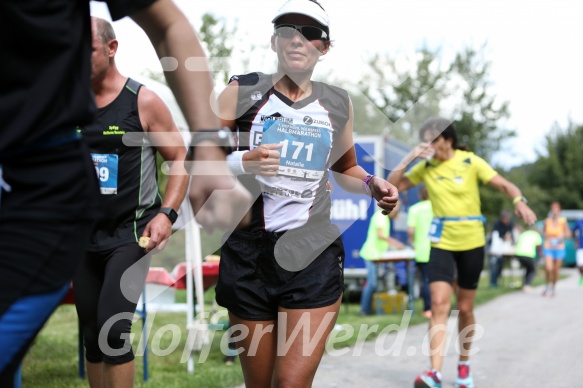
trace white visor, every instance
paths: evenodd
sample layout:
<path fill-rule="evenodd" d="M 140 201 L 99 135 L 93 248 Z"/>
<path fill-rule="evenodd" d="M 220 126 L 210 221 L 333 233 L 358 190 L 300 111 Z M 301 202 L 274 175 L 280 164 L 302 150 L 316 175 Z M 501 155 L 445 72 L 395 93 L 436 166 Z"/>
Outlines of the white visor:
<path fill-rule="evenodd" d="M 279 9 L 272 21 L 272 23 L 275 23 L 277 19 L 285 15 L 290 14 L 299 14 L 307 16 L 313 19 L 323 26 L 325 27 L 329 27 L 329 18 L 325 11 L 317 4 L 311 1 L 307 0 L 289 0 Z"/>

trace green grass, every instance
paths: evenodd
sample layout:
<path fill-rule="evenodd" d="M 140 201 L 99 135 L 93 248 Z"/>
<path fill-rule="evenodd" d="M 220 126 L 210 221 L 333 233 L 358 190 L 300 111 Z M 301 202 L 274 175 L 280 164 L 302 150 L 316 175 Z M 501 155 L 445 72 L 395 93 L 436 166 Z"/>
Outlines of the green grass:
<path fill-rule="evenodd" d="M 238 360 L 231 366 L 224 365 L 220 342 L 226 331 L 215 331 L 208 357 L 202 364 L 198 362 L 201 353 L 194 351 L 195 363 L 195 374 L 188 373 L 186 363 L 181 363 L 186 337 L 186 315 L 182 313 L 156 313 L 149 339 L 149 368 L 150 380 L 146 385 L 142 378 L 142 357 L 136 357 L 136 387 L 167 388 L 193 386 L 200 388 L 215 388 L 234 387 L 243 383 L 242 373 Z M 87 381 L 79 378 L 77 374 L 77 319 L 74 306 L 66 305 L 58 308 L 38 336 L 23 363 L 23 386 L 28 387 L 68 388 L 89 386 Z M 342 304 L 337 323 L 345 329 L 337 334 L 342 335 L 350 325 L 354 334 L 351 338 L 345 338 L 334 343 L 333 347 L 337 349 L 355 344 L 359 340 L 373 340 L 380 331 L 390 325 L 401 325 L 403 314 L 391 314 L 360 317 L 358 303 Z M 476 300 L 477 304 L 485 303 L 505 293 L 520 291 L 517 289 L 504 287 L 488 289 L 488 277 L 481 279 Z M 163 350 L 172 345 L 173 330 L 180 334 L 180 341 L 174 351 L 165 356 L 156 356 L 153 347 L 159 344 L 159 348 Z M 409 324 L 427 323 L 426 319 L 421 316 L 422 302 L 418 299 L 415 303 L 415 312 L 411 318 Z M 134 338 L 132 343 L 135 352 L 140 338 L 142 323 L 137 321 L 133 326 Z M 377 331 L 359 339 L 356 334 L 366 332 L 358 329 L 364 324 L 371 326 L 378 325 Z M 209 312 L 214 294 L 213 289 L 205 292 L 205 303 Z M 539 268 L 533 285 L 543 284 L 544 272 Z M 185 301 L 185 293 L 178 291 L 177 301 Z M 160 330 L 163 326 L 167 330 Z"/>
<path fill-rule="evenodd" d="M 195 386 L 201 388 L 231 387 L 241 384 L 243 380 L 241 369 L 237 362 L 232 366 L 224 366 L 223 355 L 220 349 L 220 341 L 225 332 L 216 330 L 206 362 L 197 363 L 200 356 L 200 352 L 194 352 L 195 364 L 195 374 L 187 373 L 187 363 L 181 362 L 186 340 L 186 313 L 151 313 L 149 318 L 154 318 L 148 341 L 149 351 L 149 370 L 150 378 L 147 384 L 143 382 L 142 373 L 143 357 L 136 356 L 136 387 L 172 387 Z M 77 319 L 74 305 L 64 305 L 57 309 L 38 336 L 23 363 L 23 386 L 38 387 L 88 387 L 87 381 L 79 378 L 77 372 Z M 142 327 L 141 320 L 135 322 L 133 326 L 134 337 L 132 342 L 135 353 L 141 339 Z M 164 356 L 157 356 L 154 347 L 165 350 L 172 346 L 173 337 L 181 339 L 175 350 Z M 186 301 L 185 291 L 178 291 L 177 301 Z M 208 291 L 205 296 L 206 302 L 214 298 L 214 291 Z M 209 302 L 206 307 L 208 312 L 211 307 Z M 159 329 L 165 326 L 165 330 Z"/>

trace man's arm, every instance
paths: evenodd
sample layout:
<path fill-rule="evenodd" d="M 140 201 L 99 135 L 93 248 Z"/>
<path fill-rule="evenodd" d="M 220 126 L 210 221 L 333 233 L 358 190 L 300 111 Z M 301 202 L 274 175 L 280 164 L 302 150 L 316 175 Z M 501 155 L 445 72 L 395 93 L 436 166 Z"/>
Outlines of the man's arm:
<path fill-rule="evenodd" d="M 414 247 L 414 232 L 415 228 L 413 227 L 408 227 L 407 232 L 408 238 L 408 242 L 410 246 Z"/>
<path fill-rule="evenodd" d="M 186 155 L 186 148 L 178 129 L 175 124 L 168 108 L 161 99 L 152 91 L 142 86 L 138 95 L 138 110 L 143 129 L 148 133 L 159 152 L 165 161 L 170 162 L 170 169 L 169 178 L 162 203 L 162 208 L 171 208 L 177 212 L 186 194 L 189 178 L 182 166 Z M 150 237 L 150 242 L 146 248 L 146 252 L 156 247 L 163 249 L 166 239 L 170 237 L 172 224 L 168 216 L 159 212 L 147 225 L 143 234 L 145 236 Z"/>
<path fill-rule="evenodd" d="M 383 230 L 384 229 L 379 227 L 378 229 L 377 227 L 377 238 L 381 240 L 383 240 L 389 243 L 389 246 L 394 247 L 398 249 L 404 249 L 405 245 L 398 240 L 392 237 L 388 236 L 385 235 Z"/>
<path fill-rule="evenodd" d="M 214 113 L 213 81 L 210 75 L 210 70 L 204 50 L 190 23 L 180 9 L 170 0 L 157 0 L 151 6 L 130 16 L 147 34 L 159 58 L 165 58 L 167 65 L 164 72 L 167 81 L 175 96 L 189 126 L 192 130 L 217 128 L 219 124 L 218 119 Z"/>
<path fill-rule="evenodd" d="M 403 243 L 396 239 L 392 237 L 389 237 L 389 246 L 395 247 L 397 249 L 401 249 L 399 250 L 405 249 L 405 245 Z"/>

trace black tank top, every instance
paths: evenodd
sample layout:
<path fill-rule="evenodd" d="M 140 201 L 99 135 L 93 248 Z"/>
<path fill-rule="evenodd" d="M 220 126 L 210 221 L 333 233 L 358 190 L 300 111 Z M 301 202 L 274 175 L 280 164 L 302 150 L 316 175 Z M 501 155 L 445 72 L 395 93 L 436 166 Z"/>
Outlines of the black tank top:
<path fill-rule="evenodd" d="M 87 140 L 101 187 L 101 204 L 103 211 L 95 226 L 88 251 L 104 251 L 138 241 L 147 223 L 158 213 L 161 203 L 157 182 L 156 149 L 149 146 L 125 146 L 122 140 L 123 134 L 133 132 L 143 132 L 138 111 L 138 93 L 141 86 L 136 80 L 128 79 L 122 90 L 113 102 L 98 110 L 96 122 L 81 129 L 81 133 Z"/>

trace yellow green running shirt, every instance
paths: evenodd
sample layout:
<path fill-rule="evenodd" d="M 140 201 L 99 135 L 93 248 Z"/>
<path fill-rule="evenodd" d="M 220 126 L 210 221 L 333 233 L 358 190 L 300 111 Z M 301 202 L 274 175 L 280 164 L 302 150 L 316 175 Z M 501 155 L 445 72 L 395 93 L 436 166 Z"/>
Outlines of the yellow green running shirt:
<path fill-rule="evenodd" d="M 432 206 L 434 217 L 452 217 L 479 216 L 481 212 L 481 205 L 478 182 L 488 183 L 497 173 L 487 162 L 473 153 L 468 151 L 456 150 L 453 158 L 446 161 L 439 161 L 434 159 L 421 161 L 404 174 L 414 186 L 423 181 L 427 188 Z M 485 233 L 482 221 L 445 221 L 440 242 L 431 244 L 433 247 L 453 251 L 461 251 L 473 249 L 485 245 Z"/>

